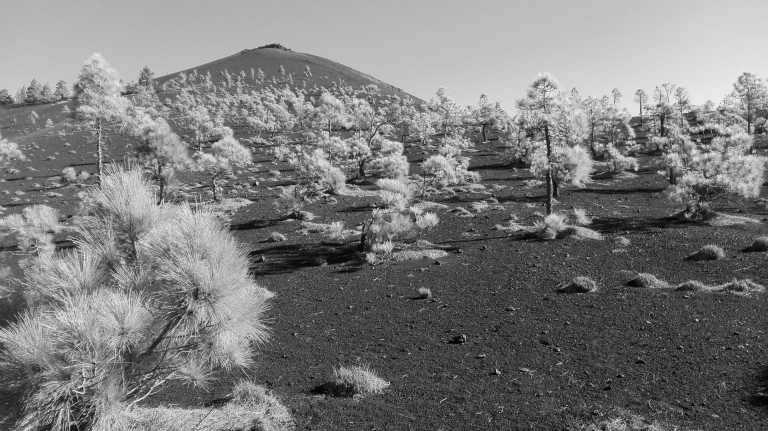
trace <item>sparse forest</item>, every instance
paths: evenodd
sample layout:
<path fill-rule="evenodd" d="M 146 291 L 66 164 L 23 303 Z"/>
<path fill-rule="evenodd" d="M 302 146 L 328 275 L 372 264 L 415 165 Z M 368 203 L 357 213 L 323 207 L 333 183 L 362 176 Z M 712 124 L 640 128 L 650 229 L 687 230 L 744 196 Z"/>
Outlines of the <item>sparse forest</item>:
<path fill-rule="evenodd" d="M 694 429 L 703 416 L 719 415 L 733 430 L 746 410 L 736 397 L 765 403 L 767 383 L 745 383 L 766 362 L 765 299 L 768 201 L 764 191 L 768 146 L 768 89 L 763 78 L 744 72 L 720 103 L 693 104 L 684 84 L 663 83 L 631 94 L 638 111 L 625 110 L 619 89 L 591 95 L 563 87 L 548 73 L 531 79 L 514 106 L 504 106 L 485 93 L 473 105 L 461 105 L 443 87 L 425 101 L 389 86 L 324 76 L 317 64 L 250 64 L 238 69 L 206 67 L 159 77 L 147 66 L 128 82 L 99 53 L 85 61 L 72 88 L 61 80 L 53 87 L 34 80 L 14 94 L 0 89 L 0 169 L 0 267 L 3 308 L 0 348 L 4 429 L 70 431 L 219 429 L 224 430 L 332 429 L 338 416 L 362 417 L 373 410 L 390 408 L 409 418 L 425 410 L 423 421 L 398 422 L 398 429 L 440 429 L 439 416 L 494 421 L 496 430 L 549 418 L 551 429 L 682 429 L 662 424 L 675 422 Z M 673 387 L 700 378 L 707 381 L 697 393 L 651 392 L 655 386 Z M 265 50 L 286 56 L 298 55 L 275 43 L 241 53 L 244 57 Z M 473 399 L 486 385 L 508 398 Z M 610 428 L 611 423 L 646 422 L 647 428 Z M 628 339 L 629 357 L 611 349 Z M 750 407 L 747 422 L 756 424 L 759 408 Z M 670 339 L 650 347 L 648 340 L 671 334 Z"/>

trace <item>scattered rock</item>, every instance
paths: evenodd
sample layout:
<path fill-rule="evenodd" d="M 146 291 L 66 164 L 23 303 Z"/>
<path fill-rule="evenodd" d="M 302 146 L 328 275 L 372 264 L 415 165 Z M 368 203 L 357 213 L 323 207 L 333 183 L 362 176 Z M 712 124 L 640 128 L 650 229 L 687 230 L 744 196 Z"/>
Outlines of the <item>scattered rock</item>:
<path fill-rule="evenodd" d="M 287 240 L 286 236 L 283 234 L 279 232 L 272 232 L 269 237 L 269 241 L 272 242 L 282 242 Z"/>
<path fill-rule="evenodd" d="M 597 285 L 591 278 L 583 276 L 579 276 L 574 278 L 571 282 L 563 284 L 557 289 L 558 293 L 564 293 L 568 294 L 577 293 L 586 293 L 595 292 L 597 289 Z"/>

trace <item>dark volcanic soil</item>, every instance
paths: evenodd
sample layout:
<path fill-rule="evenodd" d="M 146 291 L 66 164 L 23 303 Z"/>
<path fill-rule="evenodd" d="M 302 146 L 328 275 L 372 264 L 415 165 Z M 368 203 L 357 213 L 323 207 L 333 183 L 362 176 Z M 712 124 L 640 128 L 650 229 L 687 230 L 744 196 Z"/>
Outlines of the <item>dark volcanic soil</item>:
<path fill-rule="evenodd" d="M 441 209 L 439 227 L 424 237 L 430 241 L 456 247 L 447 258 L 373 266 L 364 263 L 353 247 L 325 245 L 319 235 L 301 235 L 297 221 L 278 221 L 271 204 L 275 192 L 262 187 L 247 196 L 256 202 L 238 213 L 232 222 L 238 237 L 254 247 L 254 274 L 262 284 L 277 293 L 271 312 L 273 339 L 261 349 L 258 368 L 250 376 L 274 390 L 292 410 L 301 430 L 357 430 L 572 429 L 578 422 L 594 422 L 611 417 L 619 409 L 697 430 L 768 430 L 768 405 L 758 395 L 768 384 L 767 294 L 744 297 L 730 295 L 642 289 L 623 285 L 637 272 L 648 272 L 673 283 L 694 279 L 711 283 L 727 281 L 737 276 L 768 284 L 767 254 L 741 252 L 756 236 L 768 233 L 764 222 L 726 227 L 682 222 L 667 218 L 676 208 L 664 197 L 665 180 L 649 166 L 632 179 L 597 178 L 586 190 L 565 189 L 558 208 L 583 207 L 594 220 L 593 227 L 605 235 L 605 241 L 565 239 L 546 242 L 514 237 L 492 228 L 515 214 L 530 224 L 533 212 L 542 210 L 542 187 L 526 187 L 527 171 L 498 166 L 497 158 L 478 154 L 472 159 L 490 190 L 492 183 L 509 186 L 495 194 L 504 207 L 464 219 Z M 336 398 L 313 394 L 313 390 L 327 380 L 334 365 L 367 363 L 392 384 L 385 394 L 360 399 Z M 223 378 L 207 391 L 171 387 L 152 402 L 198 405 L 226 395 L 231 386 L 231 378 Z M 362 199 L 341 198 L 336 205 L 318 204 L 310 208 L 322 222 L 345 220 L 352 227 L 365 216 Z M 557 285 L 582 274 L 596 280 L 600 290 L 589 294 L 556 294 Z M 726 250 L 726 259 L 709 262 L 685 262 L 684 257 L 705 244 L 718 244 Z M 718 208 L 763 220 L 766 205 L 720 201 Z M 468 208 L 475 195 L 460 194 L 444 203 Z M 34 191 L 22 172 L 19 179 L 0 186 Z M 288 242 L 263 242 L 273 230 L 286 234 Z M 433 299 L 415 299 L 418 287 L 430 287 Z M 455 335 L 467 335 L 465 344 L 448 343 Z M 616 244 L 617 235 L 630 239 L 627 247 Z M 1 196 L 0 205 L 15 204 Z"/>

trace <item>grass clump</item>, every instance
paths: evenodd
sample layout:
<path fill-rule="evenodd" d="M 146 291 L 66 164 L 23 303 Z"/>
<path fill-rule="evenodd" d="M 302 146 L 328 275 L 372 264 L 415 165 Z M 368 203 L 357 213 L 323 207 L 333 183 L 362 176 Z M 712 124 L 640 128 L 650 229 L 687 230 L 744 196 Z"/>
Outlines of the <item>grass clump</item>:
<path fill-rule="evenodd" d="M 719 260 L 725 258 L 725 253 L 723 249 L 716 245 L 710 244 L 706 245 L 699 250 L 687 256 L 686 260 L 694 261 L 715 260 Z"/>
<path fill-rule="evenodd" d="M 175 408 L 134 408 L 127 411 L 124 420 L 127 424 L 129 430 L 164 431 L 210 430 L 219 431 L 283 431 L 295 429 L 295 425 L 288 409 L 281 403 L 279 399 L 262 386 L 247 381 L 237 383 L 234 388 L 229 402 L 222 406 L 214 409 L 208 408 L 191 409 Z"/>
<path fill-rule="evenodd" d="M 663 280 L 658 279 L 657 277 L 652 274 L 646 273 L 639 273 L 636 277 L 630 280 L 626 283 L 628 286 L 645 288 L 656 289 L 666 289 L 671 287 L 670 284 Z"/>
<path fill-rule="evenodd" d="M 596 282 L 590 278 L 585 276 L 578 276 L 569 282 L 563 284 L 557 289 L 558 293 L 564 293 L 568 294 L 575 293 L 589 293 L 597 291 L 598 287 Z"/>
<path fill-rule="evenodd" d="M 432 298 L 432 294 L 431 289 L 423 287 L 419 287 L 421 288 L 418 288 L 416 293 L 417 295 L 417 299 L 430 299 Z"/>
<path fill-rule="evenodd" d="M 384 390 L 390 386 L 389 382 L 377 376 L 373 370 L 366 364 L 361 366 L 340 366 L 334 369 L 332 383 L 332 394 L 339 396 L 361 396 L 377 394 L 381 394 Z"/>
<path fill-rule="evenodd" d="M 683 431 L 683 428 L 654 420 L 650 420 L 622 409 L 618 409 L 610 418 L 600 420 L 599 422 L 587 424 L 580 424 L 572 429 L 580 431 Z"/>
<path fill-rule="evenodd" d="M 553 213 L 542 217 L 531 226 L 524 225 L 518 222 L 515 216 L 505 225 L 496 225 L 495 229 L 503 231 L 518 233 L 521 232 L 543 240 L 551 240 L 569 237 L 579 239 L 602 240 L 603 236 L 599 232 L 580 225 L 583 222 L 589 221 L 585 214 L 579 212 L 576 216 L 576 225 L 569 222 L 568 215 L 563 213 Z"/>
<path fill-rule="evenodd" d="M 756 238 L 751 245 L 744 249 L 745 252 L 764 252 L 768 251 L 768 236 L 761 236 Z"/>
<path fill-rule="evenodd" d="M 754 282 L 750 279 L 735 279 L 721 284 L 711 285 L 695 280 L 689 280 L 676 286 L 675 290 L 680 291 L 708 292 L 717 293 L 728 293 L 743 296 L 750 296 L 757 293 L 764 293 L 766 289 L 764 286 Z"/>

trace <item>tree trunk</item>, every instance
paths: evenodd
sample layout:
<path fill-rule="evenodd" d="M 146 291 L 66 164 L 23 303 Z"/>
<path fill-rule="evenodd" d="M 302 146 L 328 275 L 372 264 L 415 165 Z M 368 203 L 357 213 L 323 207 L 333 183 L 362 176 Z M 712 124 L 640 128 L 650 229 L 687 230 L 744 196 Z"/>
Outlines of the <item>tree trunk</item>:
<path fill-rule="evenodd" d="M 163 173 L 163 168 L 162 164 L 158 164 L 157 174 L 159 186 L 159 193 L 157 205 L 161 205 L 164 201 L 165 195 L 165 179 Z"/>
<path fill-rule="evenodd" d="M 219 198 L 217 190 L 217 185 L 216 178 L 214 175 L 211 180 L 211 184 L 213 196 L 213 200 L 218 202 Z"/>
<path fill-rule="evenodd" d="M 487 125 L 483 124 L 481 126 L 481 133 L 482 141 L 483 143 L 487 141 L 486 134 L 486 126 Z"/>
<path fill-rule="evenodd" d="M 661 137 L 665 137 L 666 133 L 665 126 L 665 117 L 666 116 L 662 115 L 660 117 L 660 135 Z"/>
<path fill-rule="evenodd" d="M 547 155 L 546 187 L 547 194 L 545 208 L 546 216 L 552 213 L 553 198 L 554 188 L 552 172 L 551 166 L 552 156 L 552 148 L 550 135 L 548 126 L 545 126 L 545 136 Z"/>
<path fill-rule="evenodd" d="M 98 185 L 101 185 L 102 181 L 103 169 L 103 161 L 102 138 L 102 121 L 99 119 L 97 123 L 97 161 Z"/>
<path fill-rule="evenodd" d="M 364 178 L 365 176 L 365 168 L 367 161 L 368 160 L 364 159 L 360 161 L 358 168 L 358 174 L 359 178 Z"/>
<path fill-rule="evenodd" d="M 640 126 L 642 129 L 643 123 L 643 109 L 642 100 L 639 104 L 640 108 L 639 117 L 640 115 Z"/>
<path fill-rule="evenodd" d="M 559 198 L 559 187 L 558 183 L 556 179 L 552 178 L 552 187 L 553 191 L 552 194 L 554 198 Z"/>

